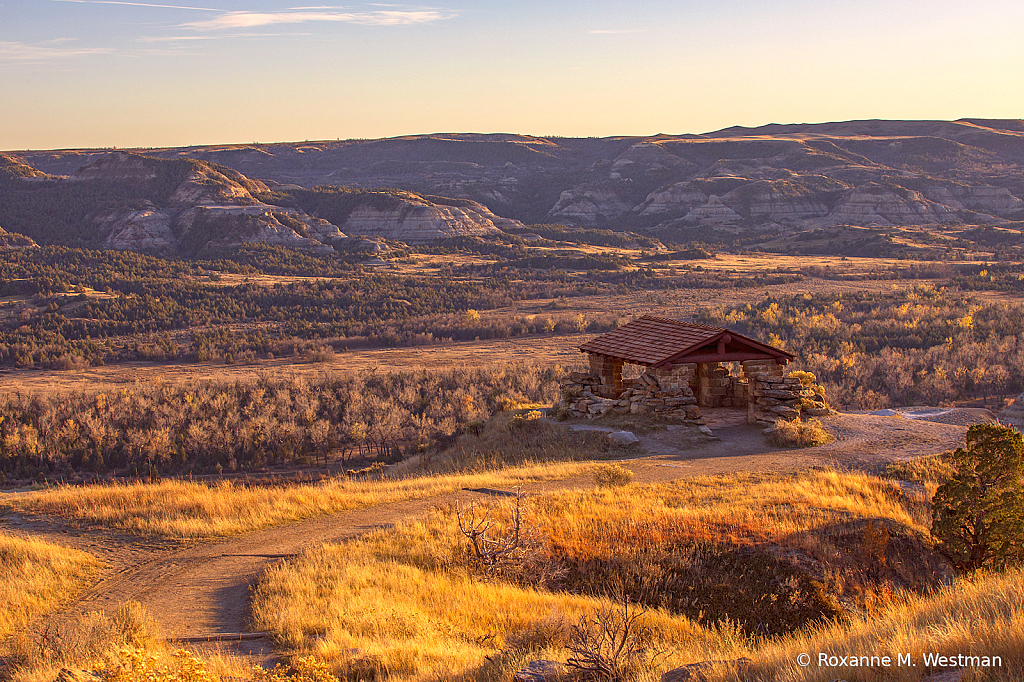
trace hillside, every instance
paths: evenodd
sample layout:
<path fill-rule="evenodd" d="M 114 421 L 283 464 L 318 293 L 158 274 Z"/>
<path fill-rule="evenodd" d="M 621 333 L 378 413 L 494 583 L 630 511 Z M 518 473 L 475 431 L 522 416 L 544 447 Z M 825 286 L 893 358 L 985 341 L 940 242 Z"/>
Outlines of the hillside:
<path fill-rule="evenodd" d="M 0 226 L 0 248 L 13 248 L 17 249 L 26 248 L 34 248 L 38 246 L 34 241 L 20 234 L 7 232 Z"/>
<path fill-rule="evenodd" d="M 591 139 L 545 138 L 505 134 L 446 134 L 379 139 L 256 145 L 230 145 L 152 150 L 160 158 L 202 160 L 227 166 L 253 177 L 309 188 L 324 184 L 371 188 L 384 186 L 477 201 L 495 213 L 525 222 L 550 222 L 647 230 L 682 237 L 714 229 L 807 230 L 849 225 L 864 227 L 994 225 L 1024 219 L 1024 124 L 1020 121 L 967 119 L 956 121 L 856 121 L 837 123 L 735 127 L 701 135 L 666 135 Z M 99 153 L 93 150 L 17 153 L 22 161 L 50 173 L 67 174 Z"/>
<path fill-rule="evenodd" d="M 499 233 L 498 225 L 514 227 L 520 223 L 499 218 L 475 202 L 423 196 L 404 191 L 362 191 L 331 187 L 315 190 L 273 191 L 265 184 L 228 167 L 197 159 L 165 159 L 121 151 L 80 157 L 88 162 L 66 175 L 50 175 L 10 157 L 0 157 L 0 224 L 41 244 L 138 251 L 166 256 L 194 256 L 246 243 L 263 243 L 320 251 L 330 250 L 332 242 L 351 233 L 420 242 L 442 237 Z"/>

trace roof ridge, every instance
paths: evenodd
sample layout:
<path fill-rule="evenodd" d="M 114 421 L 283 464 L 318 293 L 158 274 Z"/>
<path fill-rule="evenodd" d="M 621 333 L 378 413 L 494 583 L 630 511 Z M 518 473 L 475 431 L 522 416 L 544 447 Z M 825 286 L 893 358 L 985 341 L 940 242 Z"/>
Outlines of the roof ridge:
<path fill-rule="evenodd" d="M 654 321 L 659 321 L 672 323 L 684 326 L 695 327 L 707 330 L 724 331 L 728 331 L 726 328 L 707 325 L 699 323 L 680 320 L 652 314 L 646 314 L 636 319 L 646 319 Z"/>
<path fill-rule="evenodd" d="M 732 343 L 738 343 L 742 346 L 752 344 L 751 351 L 757 358 L 763 355 L 780 357 L 792 355 L 780 349 L 776 349 L 723 327 L 715 327 L 650 314 L 646 314 L 578 346 L 581 351 L 619 358 L 628 363 L 656 366 L 661 363 L 693 353 L 697 356 L 696 350 L 716 339 L 724 339 L 726 334 L 731 334 Z"/>

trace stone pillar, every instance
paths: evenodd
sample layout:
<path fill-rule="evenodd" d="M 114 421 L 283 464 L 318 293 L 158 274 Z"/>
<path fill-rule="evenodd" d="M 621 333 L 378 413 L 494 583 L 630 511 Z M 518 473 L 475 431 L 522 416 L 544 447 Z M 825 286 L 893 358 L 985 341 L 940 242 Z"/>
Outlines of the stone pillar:
<path fill-rule="evenodd" d="M 741 362 L 742 372 L 748 383 L 747 396 L 748 424 L 754 424 L 758 421 L 756 414 L 758 410 L 757 403 L 757 398 L 754 394 L 755 382 L 758 375 L 765 375 L 769 378 L 782 378 L 784 374 L 784 367 L 771 358 L 766 360 L 751 360 Z"/>
<path fill-rule="evenodd" d="M 623 392 L 622 371 L 623 364 L 622 360 L 590 352 L 589 357 L 591 374 L 599 378 L 601 382 L 600 393 L 602 397 L 616 398 Z"/>
<path fill-rule="evenodd" d="M 697 368 L 697 387 L 698 385 L 697 396 L 698 406 L 703 407 L 707 407 L 711 406 L 712 397 L 711 394 L 711 367 L 709 363 L 698 363 Z"/>

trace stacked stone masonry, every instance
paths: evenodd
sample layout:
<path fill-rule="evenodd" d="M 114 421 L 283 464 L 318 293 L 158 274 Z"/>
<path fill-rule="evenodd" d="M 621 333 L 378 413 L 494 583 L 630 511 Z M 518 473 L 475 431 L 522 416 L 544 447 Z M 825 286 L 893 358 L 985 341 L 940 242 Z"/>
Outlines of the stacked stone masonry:
<path fill-rule="evenodd" d="M 752 374 L 753 384 L 753 398 L 749 408 L 753 413 L 753 418 L 756 423 L 766 426 L 774 426 L 779 420 L 792 421 L 804 416 L 823 416 L 830 413 L 823 395 L 812 388 L 803 386 L 798 378 L 765 372 Z"/>
<path fill-rule="evenodd" d="M 660 370 L 648 371 L 638 378 L 622 380 L 619 374 L 622 390 L 618 397 L 605 397 L 601 378 L 590 373 L 572 372 L 561 383 L 561 405 L 571 411 L 574 416 L 597 416 L 610 413 L 633 414 L 654 414 L 681 418 L 684 422 L 699 426 L 704 424 L 692 390 L 689 385 L 688 371 L 692 373 L 692 366 L 681 366 L 670 370 Z"/>
<path fill-rule="evenodd" d="M 572 372 L 561 381 L 561 405 L 575 415 L 592 417 L 611 413 L 661 415 L 695 425 L 704 425 L 699 407 L 747 407 L 748 423 L 772 426 L 780 420 L 789 421 L 805 416 L 823 416 L 830 413 L 823 395 L 813 387 L 802 385 L 799 378 L 785 375 L 784 368 L 773 360 L 743 361 L 741 376 L 731 376 L 727 368 L 717 363 L 682 364 L 669 369 L 649 368 L 637 379 L 622 379 L 622 362 L 616 359 L 592 354 L 590 358 L 591 372 Z"/>

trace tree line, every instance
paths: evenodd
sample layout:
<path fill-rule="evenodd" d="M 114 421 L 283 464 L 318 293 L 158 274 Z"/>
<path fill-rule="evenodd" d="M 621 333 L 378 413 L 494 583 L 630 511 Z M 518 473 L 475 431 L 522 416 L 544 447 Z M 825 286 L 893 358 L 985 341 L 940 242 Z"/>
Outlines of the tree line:
<path fill-rule="evenodd" d="M 0 400 L 0 476 L 11 479 L 70 477 L 82 472 L 153 477 L 168 474 L 250 472 L 270 465 L 332 457 L 347 460 L 356 457 L 393 461 L 460 432 L 468 424 L 523 404 L 551 402 L 556 399 L 560 367 L 507 366 L 492 368 L 438 372 L 379 373 L 370 370 L 354 376 L 333 375 L 314 379 L 262 379 L 249 383 L 199 383 L 192 385 L 135 386 L 114 391 L 46 396 L 9 395 Z"/>
<path fill-rule="evenodd" d="M 813 372 L 824 383 L 834 404 L 866 409 L 879 409 L 891 405 L 938 404 L 1019 394 L 1024 388 L 1024 316 L 1019 305 L 981 301 L 964 292 L 922 285 L 908 291 L 814 294 L 766 299 L 760 303 L 701 311 L 696 320 L 704 323 L 725 326 L 781 346 L 797 355 L 797 367 Z"/>

